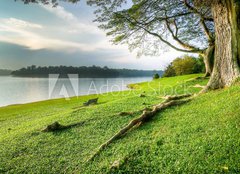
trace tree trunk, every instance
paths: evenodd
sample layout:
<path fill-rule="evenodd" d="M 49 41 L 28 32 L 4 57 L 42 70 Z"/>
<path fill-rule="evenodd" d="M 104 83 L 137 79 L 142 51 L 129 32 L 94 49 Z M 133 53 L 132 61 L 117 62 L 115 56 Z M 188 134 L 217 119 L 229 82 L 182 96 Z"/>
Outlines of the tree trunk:
<path fill-rule="evenodd" d="M 213 70 L 214 60 L 214 55 L 215 45 L 212 45 L 208 47 L 203 56 L 204 60 L 205 67 L 206 71 L 205 73 L 205 77 L 207 77 L 211 76 Z"/>
<path fill-rule="evenodd" d="M 215 56 L 214 67 L 212 75 L 208 84 L 208 89 L 215 89 L 220 88 L 231 85 L 240 75 L 240 16 L 240 0 L 215 0 L 212 4 L 212 9 L 214 18 L 216 38 L 215 43 Z"/>

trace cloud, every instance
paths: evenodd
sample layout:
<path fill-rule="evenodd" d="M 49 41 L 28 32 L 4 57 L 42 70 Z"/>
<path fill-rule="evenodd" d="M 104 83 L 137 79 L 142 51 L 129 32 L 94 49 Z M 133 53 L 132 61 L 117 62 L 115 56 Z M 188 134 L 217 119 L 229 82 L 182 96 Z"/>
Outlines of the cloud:
<path fill-rule="evenodd" d="M 92 66 L 90 65 L 106 66 L 114 68 L 119 68 L 142 69 L 160 69 L 165 67 L 160 65 L 165 61 L 168 60 L 163 57 L 142 57 L 138 59 L 132 55 L 127 52 L 125 53 L 121 51 L 107 50 L 101 51 L 103 50 L 99 50 L 92 52 L 86 52 L 82 51 L 70 53 L 51 50 L 46 49 L 38 50 L 29 50 L 24 47 L 16 45 L 4 43 L 0 43 L 0 50 L 1 54 L 0 57 L 1 67 L 6 68 L 14 69 L 18 69 L 32 64 L 40 66 L 55 66 L 59 65 L 74 66 Z"/>
<path fill-rule="evenodd" d="M 49 5 L 41 5 L 41 7 L 52 13 L 56 14 L 59 17 L 65 20 L 69 21 L 73 21 L 77 22 L 78 20 L 73 14 L 65 10 L 64 7 L 60 6 L 55 7 L 53 8 L 51 4 Z"/>
<path fill-rule="evenodd" d="M 12 17 L 10 18 L 0 18 L 0 41 L 10 43 L 21 45 L 33 50 L 43 49 L 47 49 L 63 51 L 69 52 L 84 51 L 109 50 L 124 50 L 126 53 L 126 47 L 120 46 L 114 46 L 110 43 L 106 37 L 104 32 L 99 29 L 96 25 L 92 23 L 88 24 L 85 22 L 80 20 L 70 12 L 68 12 L 63 6 L 58 6 L 54 8 L 50 5 L 41 5 L 40 7 L 50 13 L 54 14 L 58 18 L 62 19 L 64 23 L 59 25 L 59 23 L 53 20 L 51 25 L 43 25 Z"/>
<path fill-rule="evenodd" d="M 7 16 L 12 16 L 9 18 L 0 18 L 0 42 L 5 42 L 1 45 L 17 45 L 22 48 L 22 49 L 15 52 L 13 48 L 2 48 L 0 59 L 6 61 L 6 65 L 19 63 L 16 67 L 22 66 L 25 64 L 48 65 L 74 65 L 72 66 L 90 65 L 94 64 L 103 66 L 106 65 L 114 67 L 139 68 L 144 69 L 149 69 L 153 68 L 158 69 L 163 65 L 167 64 L 172 57 L 176 56 L 176 52 L 172 52 L 167 56 L 161 56 L 161 58 L 142 57 L 137 60 L 135 53 L 129 53 L 126 45 L 112 45 L 108 40 L 104 32 L 97 27 L 95 23 L 91 23 L 91 9 L 80 7 L 60 6 L 53 8 L 50 6 L 39 6 L 39 3 L 36 7 L 40 12 L 35 15 L 29 16 L 25 9 L 22 9 L 21 14 L 13 14 L 9 11 Z M 31 19 L 32 22 L 24 19 Z M 75 12 L 79 17 L 75 16 L 74 13 Z M 3 55 L 3 50 L 5 51 L 5 55 Z M 20 57 L 22 61 L 18 61 Z M 12 62 L 8 63 L 10 59 Z M 81 14 L 77 14 L 78 11 Z"/>
<path fill-rule="evenodd" d="M 33 28 L 43 28 L 39 26 L 41 25 L 36 24 L 32 24 L 26 21 L 21 20 L 17 19 L 10 18 L 8 19 L 4 19 L 0 20 L 1 23 L 0 28 L 0 32 L 4 32 L 6 34 L 1 34 L 0 37 L 0 41 L 16 44 L 25 46 L 33 50 L 42 49 L 46 48 L 51 49 L 74 48 L 82 49 L 83 50 L 87 50 L 91 51 L 91 49 L 90 49 L 83 44 L 65 41 L 60 40 L 56 39 L 47 38 L 38 34 L 35 32 L 29 31 Z"/>
<path fill-rule="evenodd" d="M 81 51 L 94 51 L 97 49 L 104 49 L 107 44 L 104 40 L 102 43 L 102 41 L 97 44 L 93 45 L 91 45 L 83 43 L 57 39 L 55 38 L 50 38 L 43 35 L 45 34 L 40 34 L 37 29 L 41 29 L 45 28 L 42 25 L 14 18 L 8 18 L 6 19 L 0 19 L 0 32 L 4 32 L 5 33 L 0 35 L 0 41 L 5 42 L 16 44 L 28 47 L 28 48 L 33 50 L 44 49 L 60 50 L 64 50 L 68 52 Z"/>
<path fill-rule="evenodd" d="M 99 30 L 95 24 L 92 24 L 90 25 L 84 22 L 79 20 L 75 15 L 70 12 L 69 12 L 63 7 L 59 5 L 59 6 L 53 8 L 52 5 L 41 5 L 42 8 L 55 15 L 59 18 L 63 20 L 69 24 L 68 27 L 69 28 L 71 28 L 67 31 L 70 33 L 84 33 L 82 32 L 92 33 L 96 34 L 105 35 L 103 31 Z"/>
<path fill-rule="evenodd" d="M 12 18 L 8 18 L 10 19 L 6 19 L 2 21 L 4 22 L 10 25 L 10 26 L 14 26 L 18 28 L 33 28 L 42 29 L 43 27 L 43 26 L 38 24 L 26 21 L 20 20 L 21 19 Z"/>

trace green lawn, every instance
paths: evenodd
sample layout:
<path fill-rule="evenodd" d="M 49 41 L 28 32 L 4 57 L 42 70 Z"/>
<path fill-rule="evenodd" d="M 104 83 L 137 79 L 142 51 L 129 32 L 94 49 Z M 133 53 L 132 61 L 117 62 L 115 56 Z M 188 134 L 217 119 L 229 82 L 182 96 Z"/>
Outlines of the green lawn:
<path fill-rule="evenodd" d="M 135 90 L 116 92 L 99 95 L 99 105 L 84 107 L 77 110 L 73 108 L 81 105 L 85 101 L 97 95 L 75 97 L 68 101 L 62 99 L 52 100 L 28 104 L 4 107 L 0 108 L 0 173 L 90 173 L 171 173 L 240 173 L 240 86 L 236 85 L 230 88 L 214 91 L 199 96 L 190 102 L 184 105 L 170 108 L 158 114 L 150 121 L 137 128 L 133 129 L 125 136 L 113 143 L 91 162 L 85 162 L 96 150 L 103 143 L 134 118 L 138 117 L 140 113 L 132 116 L 119 116 L 118 113 L 124 111 L 137 111 L 161 102 L 161 96 L 172 94 L 197 93 L 201 88 L 193 88 L 195 84 L 205 85 L 207 80 L 193 79 L 202 75 L 189 75 L 157 80 L 151 82 L 131 85 Z M 84 125 L 53 133 L 43 133 L 39 131 L 56 120 L 65 125 L 82 121 L 86 121 Z M 111 169 L 111 164 L 117 160 L 121 161 L 118 169 Z M 138 95 L 144 92 L 147 97 L 142 98 Z"/>

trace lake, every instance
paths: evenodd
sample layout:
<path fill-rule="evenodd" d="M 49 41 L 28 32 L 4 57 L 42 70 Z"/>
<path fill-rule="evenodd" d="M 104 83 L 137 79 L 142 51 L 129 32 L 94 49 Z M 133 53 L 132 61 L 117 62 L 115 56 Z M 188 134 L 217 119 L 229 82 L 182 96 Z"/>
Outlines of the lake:
<path fill-rule="evenodd" d="M 85 95 L 92 94 L 98 94 L 107 92 L 127 90 L 127 84 L 149 81 L 153 78 L 149 77 L 144 77 L 122 78 L 78 78 L 74 75 L 67 78 L 58 78 L 57 76 L 53 76 L 50 78 L 25 78 L 6 76 L 0 76 L 0 106 L 3 106 L 15 104 L 20 104 L 51 99 L 60 98 L 64 97 L 68 100 L 68 97 Z"/>

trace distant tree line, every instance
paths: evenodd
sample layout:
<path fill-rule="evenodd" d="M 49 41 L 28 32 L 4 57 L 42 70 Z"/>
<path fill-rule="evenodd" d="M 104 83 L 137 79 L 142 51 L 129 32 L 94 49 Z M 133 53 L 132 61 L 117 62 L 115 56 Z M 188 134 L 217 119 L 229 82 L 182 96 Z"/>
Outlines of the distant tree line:
<path fill-rule="evenodd" d="M 170 63 L 167 67 L 164 72 L 163 77 L 167 77 L 183 75 L 189 74 L 200 73 L 204 73 L 205 71 L 205 66 L 204 62 L 203 57 L 196 58 L 194 57 L 185 55 L 185 56 L 177 58 Z"/>
<path fill-rule="evenodd" d="M 5 69 L 0 69 L 0 76 L 6 76 L 11 75 L 11 72 L 13 71 Z"/>
<path fill-rule="evenodd" d="M 78 74 L 80 78 L 104 78 L 109 77 L 107 78 L 116 77 L 149 77 L 154 75 L 152 74 L 158 73 L 161 75 L 164 73 L 161 71 L 140 70 L 124 69 L 111 69 L 106 66 L 105 67 L 93 66 L 89 67 L 83 66 L 79 67 L 67 66 L 52 66 L 44 67 L 32 65 L 25 68 L 22 68 L 11 73 L 13 76 L 24 77 L 48 77 L 50 73 L 51 74 L 60 74 L 60 77 L 66 77 L 67 74 Z"/>

